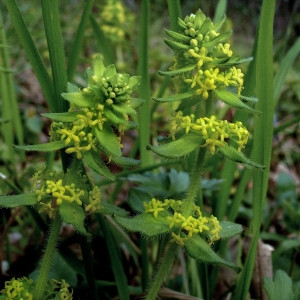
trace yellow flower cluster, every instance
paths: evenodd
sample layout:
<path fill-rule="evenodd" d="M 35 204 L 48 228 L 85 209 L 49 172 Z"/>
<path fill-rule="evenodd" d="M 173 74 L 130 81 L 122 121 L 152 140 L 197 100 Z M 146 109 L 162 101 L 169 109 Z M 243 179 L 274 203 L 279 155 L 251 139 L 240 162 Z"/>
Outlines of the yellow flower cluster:
<path fill-rule="evenodd" d="M 96 186 L 94 186 L 92 190 L 89 192 L 89 196 L 88 201 L 89 199 L 89 204 L 85 207 L 85 211 L 88 212 L 93 213 L 100 209 L 101 209 L 101 193 L 100 189 Z"/>
<path fill-rule="evenodd" d="M 193 115 L 183 116 L 183 112 L 178 111 L 172 121 L 170 134 L 174 140 L 175 138 L 175 133 L 180 129 L 185 129 L 186 135 L 191 131 L 198 133 L 205 140 L 205 144 L 202 146 L 207 146 L 211 153 L 214 154 L 216 151 L 216 147 L 221 146 L 227 143 L 226 140 L 230 138 L 237 144 L 238 152 L 242 150 L 247 142 L 249 137 L 249 133 L 242 123 L 240 122 L 231 123 L 226 120 L 217 120 L 215 116 L 199 118 L 195 120 L 195 116 Z"/>
<path fill-rule="evenodd" d="M 40 212 L 45 212 L 51 217 L 53 217 L 55 213 L 57 207 L 61 205 L 65 201 L 70 203 L 74 202 L 80 206 L 83 206 L 87 213 L 94 213 L 101 209 L 101 192 L 98 186 L 94 186 L 87 194 L 84 184 L 86 180 L 84 176 L 80 178 L 78 183 L 78 178 L 75 180 L 77 183 L 66 184 L 65 182 L 70 182 L 71 180 L 68 173 L 65 175 L 58 173 L 50 172 L 46 172 L 46 175 L 39 171 L 34 175 L 33 180 L 33 189 L 37 196 L 37 200 L 41 207 Z M 45 180 L 41 179 L 41 175 L 46 178 Z M 83 184 L 79 186 L 82 188 L 78 188 L 78 184 L 79 184 Z"/>
<path fill-rule="evenodd" d="M 106 120 L 102 115 L 103 109 L 103 105 L 98 104 L 93 108 L 84 108 L 80 111 L 83 113 L 78 113 L 77 120 L 71 123 L 53 122 L 51 126 L 51 135 L 56 137 L 60 136 L 60 139 L 64 141 L 66 146 L 70 146 L 64 151 L 69 154 L 76 153 L 77 160 L 82 158 L 82 152 L 88 151 L 92 150 L 97 151 L 97 140 L 94 135 L 93 130 L 94 127 L 98 127 L 101 131 L 103 129 L 103 125 Z"/>
<path fill-rule="evenodd" d="M 181 211 L 183 206 L 183 202 L 179 200 L 169 199 L 165 199 L 163 202 L 154 198 L 148 203 L 144 202 L 145 212 L 148 213 L 152 213 L 154 217 L 157 217 L 160 213 L 169 209 L 170 208 L 174 212 L 172 216 L 167 216 L 167 219 L 169 222 L 170 229 L 174 229 L 171 234 L 174 241 L 184 247 L 184 241 L 189 238 L 196 234 L 200 233 L 204 233 L 208 239 L 210 244 L 211 243 L 219 239 L 219 232 L 221 231 L 221 227 L 217 218 L 213 216 L 207 217 L 203 216 L 199 206 L 194 206 L 192 215 L 186 217 L 182 215 Z M 183 237 L 181 233 L 185 233 Z M 179 229 L 182 232 L 178 232 Z"/>
<path fill-rule="evenodd" d="M 207 99 L 209 95 L 209 92 L 214 90 L 218 88 L 222 89 L 229 86 L 237 86 L 238 90 L 238 96 L 241 92 L 243 87 L 243 79 L 244 75 L 240 69 L 233 67 L 225 71 L 221 72 L 219 68 L 210 68 L 203 71 L 200 67 L 194 74 L 192 78 L 185 79 L 185 82 L 190 83 L 191 88 L 196 88 L 195 95 L 202 95 L 203 99 Z M 202 57 L 197 64 L 198 67 L 199 62 L 204 61 Z"/>
<path fill-rule="evenodd" d="M 52 286 L 53 290 L 53 291 L 57 291 L 58 299 L 65 300 L 72 300 L 73 298 L 73 291 L 72 289 L 70 293 L 70 286 L 64 279 L 61 281 L 57 281 L 59 280 L 52 279 L 50 282 Z"/>
<path fill-rule="evenodd" d="M 219 33 L 222 22 L 215 24 L 199 10 L 197 13 L 186 16 L 184 20 L 179 19 L 179 32 L 166 31 L 167 35 L 174 40 L 166 40 L 167 44 L 174 49 L 175 55 L 175 62 L 172 68 L 173 72 L 177 69 L 183 71 L 178 75 L 183 75 L 183 80 L 195 91 L 195 95 L 201 95 L 204 99 L 208 99 L 209 93 L 217 89 L 223 89 L 229 86 L 237 87 L 237 92 L 239 96 L 243 88 L 244 79 L 244 75 L 241 69 L 234 67 L 239 64 L 240 58 L 233 53 L 228 42 L 230 32 Z M 195 66 L 191 69 L 186 69 L 187 66 Z"/>
<path fill-rule="evenodd" d="M 67 185 L 64 184 L 62 179 L 57 180 L 46 180 L 45 184 L 43 184 L 40 188 L 35 190 L 35 192 L 37 195 L 37 199 L 42 207 L 40 210 L 41 214 L 43 212 L 47 213 L 51 217 L 53 217 L 55 213 L 55 208 L 63 203 L 63 201 L 71 202 L 75 202 L 81 206 L 82 204 L 82 198 L 85 193 L 85 191 L 75 187 L 74 183 Z"/>
<path fill-rule="evenodd" d="M 5 282 L 5 287 L 1 291 L 2 296 L 0 294 L 0 299 L 13 300 L 13 299 L 18 300 L 33 300 L 33 293 L 35 286 L 34 280 L 22 277 L 17 279 L 13 278 L 10 280 Z M 54 280 L 56 279 L 51 279 L 48 283 L 47 287 L 44 292 L 49 295 L 45 298 L 50 299 L 51 294 L 51 299 L 55 299 L 70 300 L 74 298 L 72 296 L 74 292 L 69 290 L 70 286 L 65 280 L 60 281 Z"/>
<path fill-rule="evenodd" d="M 9 281 L 5 281 L 5 288 L 1 290 L 1 295 L 5 295 L 5 299 L 10 300 L 14 299 L 18 300 L 21 299 L 28 300 L 32 300 L 33 296 L 31 292 L 33 289 L 34 282 L 30 279 L 23 277 L 25 278 L 21 278 L 17 279 L 13 278 Z"/>
<path fill-rule="evenodd" d="M 101 27 L 104 33 L 109 37 L 114 40 L 121 39 L 123 39 L 125 34 L 124 27 L 126 19 L 125 14 L 125 10 L 124 6 L 121 1 L 117 0 L 107 0 L 106 4 L 103 8 L 103 10 L 101 6 L 101 11 L 100 18 L 102 23 Z"/>

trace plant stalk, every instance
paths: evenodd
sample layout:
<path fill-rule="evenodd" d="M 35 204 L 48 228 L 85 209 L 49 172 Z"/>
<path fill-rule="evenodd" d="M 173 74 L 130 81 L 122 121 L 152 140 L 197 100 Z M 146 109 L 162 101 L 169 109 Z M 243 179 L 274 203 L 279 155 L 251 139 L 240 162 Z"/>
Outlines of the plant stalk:
<path fill-rule="evenodd" d="M 187 196 L 184 202 L 183 212 L 182 213 L 184 217 L 188 217 L 190 214 L 193 207 L 196 196 L 199 190 L 202 171 L 203 168 L 203 164 L 206 152 L 206 148 L 200 148 L 197 157 L 196 162 L 192 171 L 190 178 L 190 185 Z"/>
<path fill-rule="evenodd" d="M 56 250 L 56 246 L 60 231 L 62 223 L 62 220 L 59 214 L 57 213 L 53 221 L 51 229 L 50 234 L 44 256 L 43 257 L 41 266 L 40 271 L 36 285 L 33 299 L 43 299 L 43 293 L 45 292 L 49 274 L 54 254 Z"/>
<path fill-rule="evenodd" d="M 170 243 L 168 248 L 164 256 L 164 257 L 153 282 L 150 290 L 146 298 L 146 300 L 152 300 L 156 299 L 162 284 L 165 279 L 166 275 L 169 271 L 173 263 L 174 258 L 177 253 L 177 249 L 178 245 L 175 243 Z"/>

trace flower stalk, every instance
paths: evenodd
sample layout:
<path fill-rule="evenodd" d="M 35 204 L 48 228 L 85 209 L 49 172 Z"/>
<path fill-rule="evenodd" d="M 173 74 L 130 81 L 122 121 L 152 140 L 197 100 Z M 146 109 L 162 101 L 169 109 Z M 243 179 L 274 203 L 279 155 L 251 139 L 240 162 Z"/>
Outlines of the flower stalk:
<path fill-rule="evenodd" d="M 42 262 L 39 275 L 37 280 L 33 299 L 43 299 L 43 295 L 45 291 L 45 288 L 47 284 L 49 273 L 52 263 L 53 258 L 56 250 L 56 247 L 61 227 L 62 223 L 62 220 L 59 214 L 56 214 L 56 215 L 53 221 L 51 229 L 50 234 L 45 251 Z"/>

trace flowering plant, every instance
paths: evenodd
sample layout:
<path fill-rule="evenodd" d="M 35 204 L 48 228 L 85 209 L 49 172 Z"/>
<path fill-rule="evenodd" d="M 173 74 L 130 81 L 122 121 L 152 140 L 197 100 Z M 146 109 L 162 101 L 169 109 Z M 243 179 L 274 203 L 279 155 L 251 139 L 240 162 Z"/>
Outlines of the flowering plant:
<path fill-rule="evenodd" d="M 120 299 L 128 300 L 130 296 L 126 274 L 122 267 L 121 255 L 117 250 L 120 245 L 139 263 L 138 255 L 142 255 L 141 272 L 151 274 L 147 268 L 148 254 L 148 239 L 157 243 L 159 236 L 159 253 L 164 255 L 157 272 L 153 272 L 152 286 L 148 289 L 149 279 L 141 276 L 140 293 L 148 293 L 146 299 L 151 300 L 156 298 L 179 250 L 185 251 L 189 257 L 201 262 L 215 266 L 226 266 L 238 272 L 242 269 L 229 258 L 222 258 L 222 242 L 244 231 L 241 225 L 223 219 L 215 209 L 208 210 L 203 200 L 203 175 L 210 160 L 220 155 L 231 161 L 259 170 L 265 167 L 243 155 L 247 142 L 252 138 L 243 121 L 220 119 L 217 109 L 219 101 L 227 107 L 243 110 L 259 117 L 261 113 L 253 107 L 259 103 L 257 99 L 244 94 L 244 74 L 239 64 L 250 62 L 252 58 L 243 59 L 234 53 L 228 40 L 231 33 L 223 30 L 225 18 L 215 23 L 200 10 L 178 21 L 177 25 L 166 31 L 165 43 L 174 51 L 174 61 L 168 71 L 159 71 L 160 75 L 172 80 L 176 91 L 174 95 L 153 98 L 157 103 L 179 104 L 170 114 L 167 133 L 146 147 L 140 147 L 140 152 L 133 151 L 130 158 L 123 156 L 124 135 L 126 131 L 140 125 L 149 125 L 146 120 L 137 118 L 137 108 L 148 102 L 147 87 L 142 77 L 118 73 L 114 64 L 105 65 L 102 55 L 94 55 L 91 64 L 86 70 L 86 87 L 67 82 L 67 74 L 63 68 L 64 58 L 62 43 L 59 38 L 58 11 L 54 10 L 56 1 L 43 1 L 43 12 L 45 16 L 50 57 L 52 82 L 47 71 L 39 69 L 39 59 L 35 63 L 51 112 L 42 114 L 51 120 L 49 135 L 50 141 L 43 144 L 15 147 L 21 150 L 48 152 L 46 166 L 34 174 L 30 191 L 23 193 L 16 186 L 11 185 L 15 195 L 0 196 L 0 205 L 9 209 L 22 205 L 32 208 L 34 217 L 41 223 L 51 222 L 50 234 L 46 235 L 47 243 L 41 262 L 31 276 L 7 281 L 0 297 L 38 299 L 72 299 L 73 293 L 69 287 L 77 284 L 77 278 L 68 280 L 49 275 L 58 243 L 63 222 L 71 225 L 81 248 L 80 266 L 71 271 L 83 279 L 80 288 L 88 289 L 92 299 L 98 299 L 99 286 L 103 285 L 94 275 L 97 252 L 91 250 L 90 245 L 100 236 L 105 244 L 110 258 L 110 265 Z M 158 156 L 168 159 L 168 163 L 189 161 L 190 173 L 178 172 L 172 169 L 164 179 L 174 188 L 172 192 L 164 190 L 159 191 L 162 176 L 152 182 L 156 187 L 145 191 L 141 186 L 134 188 L 128 183 L 129 195 L 122 208 L 116 202 L 115 196 L 123 182 L 147 177 L 145 172 L 162 166 L 165 162 L 149 165 L 144 164 L 143 157 L 144 152 L 153 155 L 153 162 Z M 125 16 L 117 1 L 108 1 L 107 11 L 103 11 L 102 16 L 106 23 L 112 23 L 114 18 L 119 18 L 115 23 L 124 24 Z M 124 32 L 117 27 L 109 26 L 102 27 L 109 38 L 114 34 L 113 41 L 124 36 Z M 137 249 L 135 241 L 130 239 L 126 231 L 138 233 L 141 251 Z M 53 164 L 55 150 L 60 150 L 62 169 Z M 136 144 L 149 143 L 149 136 L 141 131 Z M 87 19 L 93 1 L 86 1 L 83 21 Z M 115 192 L 102 187 L 117 181 Z M 111 165 L 124 168 L 120 175 L 111 170 Z M 15 1 L 6 1 L 12 12 L 16 13 Z M 141 168 L 132 170 L 126 168 L 140 164 L 136 158 L 142 158 Z M 143 74 L 146 65 L 140 64 L 138 73 Z M 135 92 L 145 95 L 144 99 L 134 98 Z M 176 2 L 169 1 L 171 7 Z"/>

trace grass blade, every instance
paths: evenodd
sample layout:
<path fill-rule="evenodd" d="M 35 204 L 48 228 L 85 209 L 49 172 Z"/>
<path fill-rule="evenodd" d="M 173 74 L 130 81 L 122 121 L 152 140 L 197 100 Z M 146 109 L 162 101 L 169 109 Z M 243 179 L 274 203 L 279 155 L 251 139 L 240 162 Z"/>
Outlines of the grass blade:
<path fill-rule="evenodd" d="M 54 108 L 53 112 L 62 112 L 66 111 L 68 107 L 68 103 L 62 99 L 61 94 L 63 92 L 66 90 L 67 82 L 67 76 L 65 59 L 60 22 L 58 6 L 58 0 L 41 0 L 44 23 L 45 31 L 47 40 L 48 48 L 50 58 L 53 81 L 54 89 L 54 98 L 47 99 L 49 106 Z"/>
<path fill-rule="evenodd" d="M 265 201 L 269 175 L 269 168 L 271 157 L 273 130 L 273 118 L 274 112 L 273 89 L 273 26 L 275 5 L 275 1 L 271 0 L 264 0 L 262 6 L 259 28 L 256 59 L 256 80 L 257 96 L 260 100 L 257 105 L 257 109 L 263 112 L 263 117 L 255 119 L 254 130 L 253 152 L 252 159 L 258 163 L 265 165 L 266 169 L 264 172 L 255 170 L 253 172 L 253 218 L 251 226 L 251 232 L 253 237 L 243 270 L 238 280 L 236 289 L 233 298 L 234 300 L 241 299 L 246 299 L 250 284 L 254 265 L 255 263 L 256 253 L 260 231 L 260 227 L 262 219 L 262 213 Z"/>
<path fill-rule="evenodd" d="M 13 24 L 18 35 L 18 37 L 24 48 L 25 52 L 32 67 L 36 75 L 41 86 L 43 92 L 46 99 L 53 99 L 49 103 L 50 110 L 54 112 L 54 107 L 52 104 L 54 100 L 53 84 L 44 64 L 38 51 L 34 43 L 25 23 L 18 7 L 15 0 L 5 0 L 6 6 L 10 15 Z"/>
<path fill-rule="evenodd" d="M 274 78 L 274 99 L 275 105 L 276 105 L 279 99 L 282 88 L 285 81 L 286 76 L 290 68 L 293 64 L 300 51 L 300 38 L 297 39 L 297 40 L 287 53 L 282 59 L 278 69 Z"/>
<path fill-rule="evenodd" d="M 68 62 L 68 68 L 67 70 L 68 80 L 71 81 L 74 75 L 76 68 L 80 52 L 82 49 L 82 43 L 84 36 L 85 30 L 91 11 L 94 0 L 88 0 L 85 4 L 84 9 L 79 26 L 78 27 L 70 55 Z"/>
<path fill-rule="evenodd" d="M 3 119 L 8 119 L 9 123 L 1 126 L 2 130 L 2 136 L 6 137 L 5 141 L 6 145 L 11 148 L 13 143 L 14 135 L 16 136 L 17 141 L 19 145 L 23 145 L 24 137 L 22 123 L 18 109 L 18 105 L 15 93 L 14 86 L 13 73 L 9 72 L 0 71 L 0 76 L 1 88 L 0 93 L 2 101 L 2 113 Z M 4 69 L 10 69 L 10 59 L 8 50 L 8 47 L 0 47 L 0 60 Z M 4 29 L 2 15 L 0 11 L 0 44 L 5 45 L 7 44 L 6 37 Z M 14 159 L 14 151 L 9 151 L 12 162 Z M 4 127 L 14 127 L 9 130 Z"/>
<path fill-rule="evenodd" d="M 90 17 L 90 21 L 96 38 L 99 46 L 100 50 L 99 52 L 103 55 L 104 59 L 104 63 L 107 65 L 112 64 L 116 63 L 115 62 L 114 52 L 112 51 L 113 47 L 111 46 L 110 42 L 105 36 L 103 32 L 95 19 L 95 18 L 92 14 Z"/>

